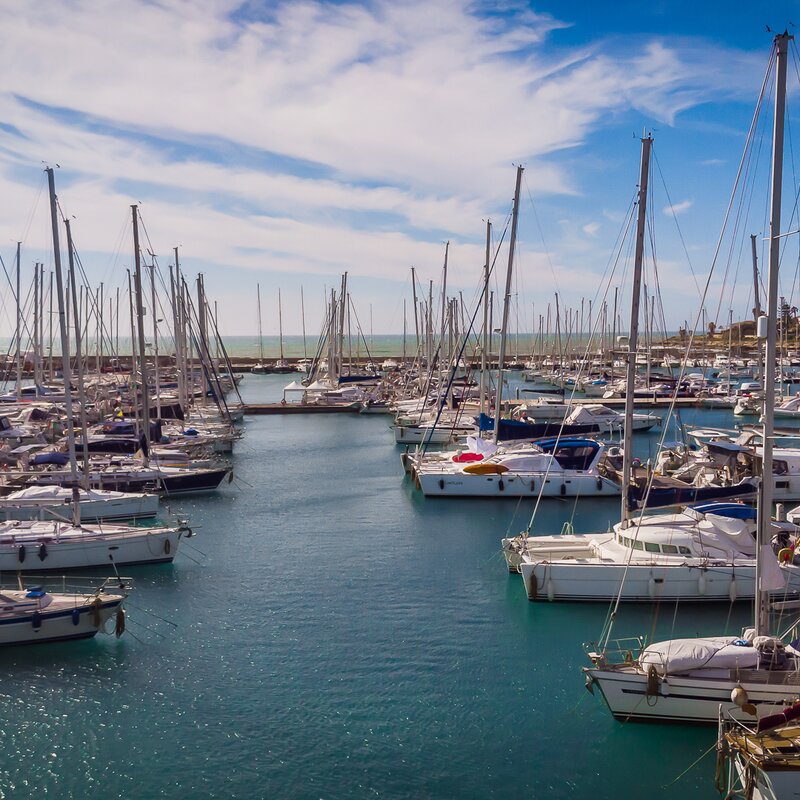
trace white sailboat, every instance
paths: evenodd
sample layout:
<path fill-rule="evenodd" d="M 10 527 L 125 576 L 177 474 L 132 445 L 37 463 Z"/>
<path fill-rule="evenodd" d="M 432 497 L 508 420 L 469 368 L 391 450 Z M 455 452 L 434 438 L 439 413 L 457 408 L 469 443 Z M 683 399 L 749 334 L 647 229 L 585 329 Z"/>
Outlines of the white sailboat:
<path fill-rule="evenodd" d="M 16 590 L 0 589 L 0 646 L 13 646 L 26 644 L 60 642 L 94 637 L 99 631 L 105 631 L 108 621 L 115 620 L 112 630 L 120 637 L 126 626 L 123 605 L 129 588 L 124 579 L 107 580 L 93 592 L 79 591 L 47 592 L 40 586 Z"/>
<path fill-rule="evenodd" d="M 785 638 L 770 634 L 770 593 L 782 590 L 785 575 L 774 569 L 774 554 L 769 543 L 773 497 L 773 481 L 762 481 L 760 487 L 756 546 L 757 594 L 754 626 L 737 635 L 669 640 L 644 646 L 640 639 L 637 647 L 611 647 L 609 625 L 598 648 L 588 653 L 592 665 L 584 669 L 588 689 L 598 688 L 615 718 L 646 720 L 717 723 L 720 710 L 736 719 L 751 720 L 782 710 L 788 698 L 800 696 L 800 654 L 796 620 L 786 626 Z M 775 36 L 772 55 L 776 79 L 769 242 L 768 298 L 767 317 L 759 320 L 759 332 L 766 335 L 766 372 L 776 364 L 782 174 L 782 161 L 789 34 Z M 767 380 L 765 388 L 763 473 L 772 473 L 775 382 Z M 788 611 L 794 604 L 786 603 L 781 608 Z"/>
<path fill-rule="evenodd" d="M 71 503 L 73 518 L 71 523 L 56 521 L 12 521 L 0 525 L 0 571 L 62 570 L 88 567 L 129 564 L 171 562 L 177 552 L 181 538 L 191 530 L 183 524 L 178 527 L 163 526 L 151 528 L 100 525 L 90 528 L 80 522 L 80 502 Z M 76 462 L 70 368 L 70 352 L 65 317 L 65 302 L 62 277 L 57 207 L 53 169 L 47 168 L 49 188 L 55 271 L 65 393 L 65 409 L 68 422 L 68 440 L 71 486 L 78 487 L 79 481 Z M 137 206 L 133 206 L 134 236 L 138 300 L 141 296 L 140 259 L 138 248 Z M 75 277 L 70 229 L 67 224 L 69 252 L 74 301 Z M 143 409 L 148 409 L 145 374 L 143 377 Z"/>

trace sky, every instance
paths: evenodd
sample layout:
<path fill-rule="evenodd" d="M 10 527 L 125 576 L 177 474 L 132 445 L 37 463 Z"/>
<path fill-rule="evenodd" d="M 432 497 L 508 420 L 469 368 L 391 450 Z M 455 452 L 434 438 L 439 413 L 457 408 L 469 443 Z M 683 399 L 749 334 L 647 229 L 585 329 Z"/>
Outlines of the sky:
<path fill-rule="evenodd" d="M 22 241 L 23 280 L 30 281 L 34 260 L 52 262 L 44 165 L 57 165 L 58 195 L 89 277 L 110 296 L 132 264 L 130 204 L 139 203 L 149 247 L 165 271 L 177 245 L 186 275 L 202 273 L 224 334 L 249 335 L 257 331 L 256 284 L 260 284 L 265 335 L 278 332 L 277 291 L 282 291 L 284 333 L 301 333 L 301 286 L 308 332 L 320 330 L 325 296 L 345 272 L 362 325 L 377 334 L 400 332 L 405 298 L 411 316 L 410 268 L 415 267 L 421 288 L 439 281 L 448 240 L 448 287 L 472 305 L 484 261 L 485 220 L 492 219 L 499 241 L 511 208 L 516 165 L 524 165 L 514 292 L 514 325 L 529 331 L 558 291 L 562 309 L 600 298 L 613 281 L 603 282 L 637 187 L 641 135 L 648 130 L 655 140 L 650 211 L 658 288 L 651 263 L 648 282 L 663 304 L 663 324 L 672 331 L 697 314 L 769 57 L 773 32 L 785 29 L 800 12 L 788 2 L 497 2 L 451 0 L 351 2 L 264 2 L 232 0 L 0 0 L 4 47 L 0 89 L 0 255 L 10 271 L 17 241 Z M 771 113 L 765 105 L 744 196 L 750 198 L 717 262 L 706 301 L 707 319 L 745 317 L 752 305 L 749 253 L 741 248 L 745 233 L 763 234 Z M 799 74 L 795 50 L 790 63 L 787 147 L 791 150 Z M 795 300 L 796 254 L 787 237 L 781 291 Z M 784 227 L 798 227 L 793 205 L 797 190 L 793 149 L 784 191 L 788 199 Z M 628 251 L 623 246 L 616 277 L 624 306 Z M 501 296 L 507 255 L 501 250 L 492 287 Z M 0 332 L 10 327 L 7 301 L 0 313 Z"/>

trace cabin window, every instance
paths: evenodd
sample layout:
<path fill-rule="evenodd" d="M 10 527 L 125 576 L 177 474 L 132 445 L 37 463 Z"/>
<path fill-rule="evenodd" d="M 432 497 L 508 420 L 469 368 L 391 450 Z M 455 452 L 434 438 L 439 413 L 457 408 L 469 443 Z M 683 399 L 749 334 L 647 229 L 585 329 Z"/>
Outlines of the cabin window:
<path fill-rule="evenodd" d="M 640 551 L 644 549 L 643 544 L 641 541 L 636 540 L 632 542 L 632 547 L 637 550 L 641 550 Z"/>
<path fill-rule="evenodd" d="M 672 554 L 678 554 L 678 547 L 674 545 L 663 545 L 661 550 L 665 553 Z"/>
<path fill-rule="evenodd" d="M 691 555 L 691 552 L 689 548 L 683 546 L 679 546 L 679 552 L 682 554 L 687 555 Z"/>
<path fill-rule="evenodd" d="M 648 552 L 653 552 L 657 553 L 660 552 L 660 548 L 658 544 L 649 542 L 645 542 L 645 550 Z"/>
<path fill-rule="evenodd" d="M 774 486 L 778 489 L 783 489 L 788 490 L 789 488 L 789 481 L 776 481 Z"/>

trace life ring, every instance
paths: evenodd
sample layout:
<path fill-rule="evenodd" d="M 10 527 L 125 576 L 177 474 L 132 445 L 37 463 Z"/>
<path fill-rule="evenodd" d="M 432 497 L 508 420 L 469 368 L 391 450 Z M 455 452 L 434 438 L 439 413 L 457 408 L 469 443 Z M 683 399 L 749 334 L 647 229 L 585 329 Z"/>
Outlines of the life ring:
<path fill-rule="evenodd" d="M 786 547 L 781 549 L 778 553 L 778 557 L 779 563 L 788 564 L 792 562 L 794 557 L 794 549 L 791 547 Z"/>
<path fill-rule="evenodd" d="M 169 539 L 165 539 L 163 547 L 163 550 L 165 555 L 169 555 L 171 552 L 171 543 Z"/>

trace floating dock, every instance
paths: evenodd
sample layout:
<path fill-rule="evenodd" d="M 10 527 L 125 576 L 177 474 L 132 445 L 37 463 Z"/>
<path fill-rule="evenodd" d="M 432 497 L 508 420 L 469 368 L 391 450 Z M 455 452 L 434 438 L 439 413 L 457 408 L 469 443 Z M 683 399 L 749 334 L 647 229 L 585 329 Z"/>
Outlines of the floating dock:
<path fill-rule="evenodd" d="M 262 404 L 244 404 L 244 415 L 266 415 L 289 414 L 319 414 L 342 413 L 359 413 L 360 405 L 329 405 L 294 403 L 264 403 Z"/>

